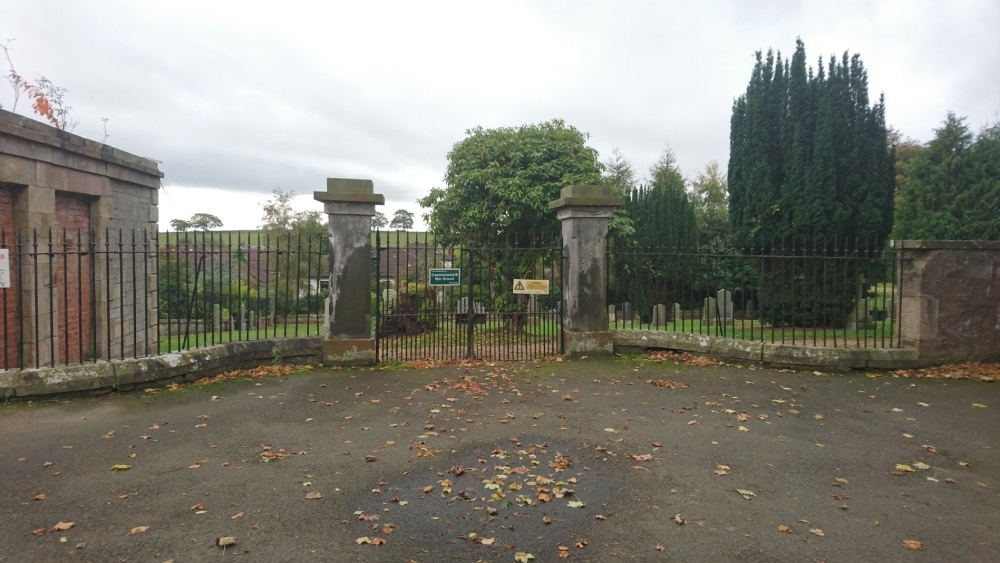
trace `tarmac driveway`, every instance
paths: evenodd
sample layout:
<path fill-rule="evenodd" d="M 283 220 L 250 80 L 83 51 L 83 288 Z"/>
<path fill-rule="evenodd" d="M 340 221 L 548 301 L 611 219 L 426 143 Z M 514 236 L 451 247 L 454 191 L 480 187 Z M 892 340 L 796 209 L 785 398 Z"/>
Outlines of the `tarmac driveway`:
<path fill-rule="evenodd" d="M 244 377 L 174 390 L 0 407 L 0 561 L 367 561 L 839 561 L 998 561 L 1000 552 L 1000 385 L 978 381 L 779 371 L 729 366 L 696 366 L 626 356 L 618 359 L 407 369 L 312 371 L 276 377 Z"/>

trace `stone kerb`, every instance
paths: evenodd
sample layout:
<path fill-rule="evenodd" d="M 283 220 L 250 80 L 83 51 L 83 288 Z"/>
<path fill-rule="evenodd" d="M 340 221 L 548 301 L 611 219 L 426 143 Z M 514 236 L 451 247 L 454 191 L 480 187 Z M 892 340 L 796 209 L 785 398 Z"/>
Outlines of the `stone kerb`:
<path fill-rule="evenodd" d="M 622 203 L 621 199 L 612 197 L 607 186 L 579 186 L 562 188 L 559 199 L 549 203 L 549 208 L 555 210 L 561 224 L 566 268 L 563 274 L 562 304 L 564 313 L 563 340 L 564 352 L 569 356 L 585 354 L 613 354 L 613 337 L 608 325 L 607 290 L 607 240 L 608 224 L 614 208 Z"/>
<path fill-rule="evenodd" d="M 894 242 L 894 248 L 901 253 L 902 269 L 900 280 L 901 304 L 901 339 L 903 345 L 915 347 L 923 364 L 937 364 L 958 361 L 1000 361 L 1000 241 L 945 241 L 909 240 Z"/>
<path fill-rule="evenodd" d="M 375 363 L 375 343 L 371 326 L 371 220 L 375 213 L 375 206 L 384 204 L 384 195 L 375 194 L 372 180 L 328 178 L 326 191 L 314 193 L 314 199 L 323 203 L 329 218 L 329 253 L 330 275 L 329 318 L 327 334 L 322 347 L 322 357 L 324 365 L 369 365 Z"/>

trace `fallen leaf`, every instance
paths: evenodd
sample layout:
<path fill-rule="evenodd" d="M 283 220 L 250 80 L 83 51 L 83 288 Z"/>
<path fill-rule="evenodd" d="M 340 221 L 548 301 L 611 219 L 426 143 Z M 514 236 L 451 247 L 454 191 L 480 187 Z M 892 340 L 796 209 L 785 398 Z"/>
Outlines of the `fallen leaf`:
<path fill-rule="evenodd" d="M 717 465 L 716 469 L 714 471 L 718 476 L 722 476 L 727 475 L 730 469 L 730 467 L 726 465 Z"/>
<path fill-rule="evenodd" d="M 814 417 L 815 420 L 822 420 L 826 417 L 824 415 L 820 414 L 815 414 Z"/>
<path fill-rule="evenodd" d="M 966 462 L 959 462 L 959 464 L 961 467 L 968 468 L 970 467 L 970 464 Z"/>
<path fill-rule="evenodd" d="M 371 543 L 371 539 L 369 537 L 365 536 L 364 537 L 360 537 L 355 540 L 356 544 L 360 545 L 365 544 L 369 544 Z"/>
<path fill-rule="evenodd" d="M 895 471 L 900 472 L 914 472 L 914 469 L 908 465 L 904 464 L 896 464 L 895 467 Z"/>
<path fill-rule="evenodd" d="M 568 507 L 573 508 L 581 508 L 585 507 L 585 503 L 582 501 L 569 501 L 568 503 Z"/>
<path fill-rule="evenodd" d="M 131 469 L 131 465 L 117 464 L 112 466 L 111 470 L 116 472 L 117 471 L 123 471 Z"/>
<path fill-rule="evenodd" d="M 42 535 L 45 533 L 46 529 L 42 528 L 34 529 L 31 533 L 36 536 Z"/>
<path fill-rule="evenodd" d="M 629 456 L 636 461 L 651 461 L 654 457 L 650 454 L 633 454 Z"/>
<path fill-rule="evenodd" d="M 146 532 L 148 530 L 149 526 L 138 526 L 131 529 L 130 532 L 131 535 L 141 534 Z"/>
<path fill-rule="evenodd" d="M 674 521 L 679 525 L 684 525 L 686 522 L 682 515 L 683 514 L 677 513 L 674 517 Z"/>
<path fill-rule="evenodd" d="M 60 521 L 51 529 L 54 531 L 65 531 L 70 529 L 75 526 L 75 522 L 66 522 Z"/>
<path fill-rule="evenodd" d="M 47 499 L 45 494 L 38 494 L 32 499 L 38 501 Z"/>
<path fill-rule="evenodd" d="M 749 430 L 747 427 L 743 426 L 739 426 L 738 430 L 742 432 L 749 432 Z"/>
<path fill-rule="evenodd" d="M 836 477 L 835 480 L 836 483 L 842 484 L 844 485 L 849 484 L 849 481 L 845 478 L 840 477 Z"/>
<path fill-rule="evenodd" d="M 810 533 L 820 537 L 824 537 L 825 536 L 824 532 L 820 529 L 816 528 L 812 528 L 811 530 L 810 528 Z"/>
<path fill-rule="evenodd" d="M 751 498 L 756 496 L 755 493 L 749 490 L 743 489 L 735 489 L 736 492 L 742 496 L 747 500 L 750 500 Z"/>
<path fill-rule="evenodd" d="M 311 500 L 322 498 L 322 496 L 320 492 L 316 491 L 313 491 L 306 494 L 304 498 Z"/>
<path fill-rule="evenodd" d="M 931 466 L 927 464 L 920 462 L 913 462 L 913 467 L 920 470 L 925 470 L 930 469 Z"/>
<path fill-rule="evenodd" d="M 930 405 L 930 404 L 923 402 L 917 402 L 918 406 L 927 407 L 931 406 Z"/>
<path fill-rule="evenodd" d="M 777 527 L 778 531 L 784 533 L 792 533 L 792 529 L 788 526 L 783 524 Z"/>
<path fill-rule="evenodd" d="M 529 553 L 523 552 L 516 552 L 514 556 L 514 560 L 519 563 L 527 563 L 527 562 L 535 559 L 533 555 Z"/>
<path fill-rule="evenodd" d="M 902 543 L 905 548 L 916 551 L 919 551 L 924 549 L 922 542 L 917 540 L 903 540 Z"/>
<path fill-rule="evenodd" d="M 374 545 L 381 545 L 385 544 L 387 540 L 383 538 L 377 537 L 373 537 L 371 540 L 371 544 Z"/>
<path fill-rule="evenodd" d="M 545 524 L 547 525 L 552 523 L 552 519 L 551 518 L 547 516 L 543 516 L 543 524 Z"/>
<path fill-rule="evenodd" d="M 972 403 L 972 407 L 977 408 L 987 408 L 987 405 L 979 403 Z"/>
<path fill-rule="evenodd" d="M 491 545 L 495 542 L 495 538 L 482 538 L 481 540 L 480 538 L 480 543 L 487 546 Z"/>
<path fill-rule="evenodd" d="M 231 519 L 236 519 L 240 518 L 244 516 L 244 512 L 242 511 L 231 516 Z"/>

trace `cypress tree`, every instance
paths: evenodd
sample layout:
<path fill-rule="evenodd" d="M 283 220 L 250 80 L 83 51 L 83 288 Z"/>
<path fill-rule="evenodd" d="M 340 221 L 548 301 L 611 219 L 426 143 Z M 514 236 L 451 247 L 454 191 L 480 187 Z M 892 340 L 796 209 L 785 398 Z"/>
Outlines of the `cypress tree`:
<path fill-rule="evenodd" d="M 759 52 L 746 92 L 734 102 L 731 128 L 729 178 L 731 227 L 737 241 L 763 252 L 800 248 L 805 244 L 822 252 L 827 247 L 864 246 L 875 251 L 883 247 L 891 228 L 894 184 L 893 153 L 887 148 L 884 99 L 871 106 L 868 94 L 868 75 L 858 54 L 832 58 L 824 65 L 821 58 L 815 71 L 807 67 L 804 42 L 797 40 L 795 52 L 788 62 L 769 51 L 765 57 Z M 800 325 L 839 324 L 852 304 L 856 271 L 850 271 L 841 287 L 832 288 L 807 264 L 779 268 L 762 262 L 762 273 L 771 295 L 761 294 L 761 314 L 767 321 Z M 793 304 L 824 299 L 809 312 L 798 310 Z"/>

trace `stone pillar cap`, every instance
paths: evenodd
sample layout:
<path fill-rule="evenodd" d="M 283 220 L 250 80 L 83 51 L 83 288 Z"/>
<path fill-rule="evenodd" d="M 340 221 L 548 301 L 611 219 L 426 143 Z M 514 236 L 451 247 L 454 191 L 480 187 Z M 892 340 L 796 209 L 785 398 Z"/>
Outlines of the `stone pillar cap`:
<path fill-rule="evenodd" d="M 358 203 L 382 205 L 386 202 L 383 194 L 374 194 L 373 181 L 364 179 L 327 178 L 327 190 L 323 192 L 318 191 L 314 192 L 314 200 L 326 203 Z"/>
<path fill-rule="evenodd" d="M 557 209 L 570 206 L 588 206 L 615 207 L 621 205 L 623 201 L 621 198 L 612 197 L 610 187 L 597 185 L 573 185 L 561 189 L 560 198 L 547 204 L 550 209 Z"/>

